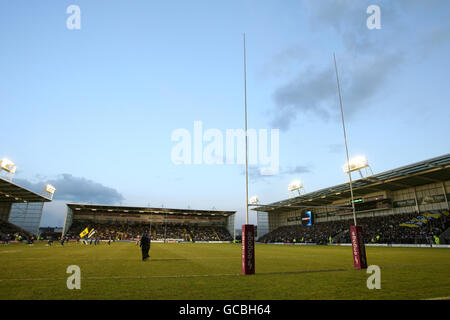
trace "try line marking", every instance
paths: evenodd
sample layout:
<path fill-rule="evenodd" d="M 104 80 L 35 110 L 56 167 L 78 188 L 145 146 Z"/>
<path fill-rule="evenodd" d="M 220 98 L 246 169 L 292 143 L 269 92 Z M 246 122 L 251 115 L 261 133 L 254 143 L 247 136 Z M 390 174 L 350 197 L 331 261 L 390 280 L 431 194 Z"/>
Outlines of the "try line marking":
<path fill-rule="evenodd" d="M 171 275 L 149 276 L 122 276 L 100 277 L 95 276 L 91 277 L 82 277 L 82 279 L 89 280 L 98 280 L 119 279 L 138 279 L 161 278 L 180 278 L 201 277 L 205 277 L 228 276 L 239 276 L 242 274 L 215 274 L 211 275 L 205 274 L 207 275 Z M 22 278 L 20 279 L 0 279 L 0 282 L 5 281 L 54 281 L 65 280 L 68 278 Z"/>
<path fill-rule="evenodd" d="M 192 275 L 165 275 L 143 276 L 116 276 L 104 277 L 94 276 L 82 277 L 82 279 L 89 280 L 97 280 L 120 279 L 140 279 L 163 278 L 184 278 L 207 277 L 211 277 L 234 276 L 244 276 L 240 273 L 231 273 L 229 274 L 208 274 L 200 275 L 196 274 Z M 328 272 L 347 271 L 347 269 L 327 269 L 323 270 L 307 270 L 297 271 L 275 272 L 271 272 L 255 273 L 255 275 L 265 275 L 288 274 L 299 274 L 323 272 Z M 17 278 L 15 279 L 0 279 L 0 282 L 7 281 L 54 281 L 65 280 L 68 278 Z"/>

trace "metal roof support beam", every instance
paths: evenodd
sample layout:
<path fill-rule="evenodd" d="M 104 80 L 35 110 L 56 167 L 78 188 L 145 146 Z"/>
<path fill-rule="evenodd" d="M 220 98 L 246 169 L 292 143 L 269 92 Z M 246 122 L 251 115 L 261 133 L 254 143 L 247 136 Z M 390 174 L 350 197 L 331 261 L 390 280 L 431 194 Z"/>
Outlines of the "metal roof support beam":
<path fill-rule="evenodd" d="M 449 210 L 450 212 L 450 207 L 448 201 L 447 194 L 446 190 L 445 183 L 444 181 L 440 182 L 442 183 L 443 192 L 445 201 L 446 202 L 447 210 Z"/>
<path fill-rule="evenodd" d="M 417 198 L 416 187 L 412 188 L 414 189 L 414 195 L 415 203 L 416 205 L 415 204 L 417 214 L 421 213 L 420 212 L 420 210 Z"/>

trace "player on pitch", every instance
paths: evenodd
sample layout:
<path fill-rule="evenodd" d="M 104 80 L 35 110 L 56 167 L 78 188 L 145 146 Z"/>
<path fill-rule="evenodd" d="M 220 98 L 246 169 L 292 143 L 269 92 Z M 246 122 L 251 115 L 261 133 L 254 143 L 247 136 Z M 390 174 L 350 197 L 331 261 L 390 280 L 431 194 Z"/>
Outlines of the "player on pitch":
<path fill-rule="evenodd" d="M 146 261 L 149 257 L 149 253 L 151 242 L 151 240 L 149 234 L 146 232 L 144 232 L 140 240 L 140 245 L 142 252 L 142 261 Z"/>

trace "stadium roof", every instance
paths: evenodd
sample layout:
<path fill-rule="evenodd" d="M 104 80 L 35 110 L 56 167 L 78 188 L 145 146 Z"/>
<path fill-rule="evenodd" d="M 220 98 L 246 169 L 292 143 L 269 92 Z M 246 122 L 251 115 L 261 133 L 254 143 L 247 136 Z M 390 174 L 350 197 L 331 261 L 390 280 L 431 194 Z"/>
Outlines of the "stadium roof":
<path fill-rule="evenodd" d="M 17 185 L 10 181 L 0 177 L 0 202 L 20 202 L 24 203 L 25 202 L 49 202 L 52 200 L 33 192 L 27 189 Z"/>
<path fill-rule="evenodd" d="M 87 211 L 103 213 L 105 212 L 109 213 L 126 214 L 161 214 L 184 215 L 211 216 L 226 216 L 232 215 L 236 213 L 236 211 L 203 210 L 182 209 L 160 208 L 139 207 L 117 206 L 102 205 L 82 204 L 78 204 L 70 203 L 66 205 L 75 212 L 80 211 Z"/>
<path fill-rule="evenodd" d="M 364 195 L 381 191 L 395 191 L 401 189 L 405 189 L 427 184 L 450 180 L 450 154 L 444 155 L 391 170 L 352 181 L 354 197 L 359 197 Z M 270 204 L 266 206 L 253 208 L 252 210 L 265 212 L 282 211 L 293 211 L 289 206 L 321 206 L 330 205 L 333 201 L 350 198 L 350 190 L 349 183 L 342 184 L 309 193 L 292 198 Z"/>

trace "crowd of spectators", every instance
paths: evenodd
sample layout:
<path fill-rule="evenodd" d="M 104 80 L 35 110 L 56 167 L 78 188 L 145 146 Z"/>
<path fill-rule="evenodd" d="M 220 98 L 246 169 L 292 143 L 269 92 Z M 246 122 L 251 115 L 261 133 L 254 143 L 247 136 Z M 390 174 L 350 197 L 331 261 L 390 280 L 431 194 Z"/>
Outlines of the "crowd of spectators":
<path fill-rule="evenodd" d="M 434 243 L 435 239 L 450 226 L 450 218 L 444 215 L 438 219 L 432 220 L 420 227 L 408 227 L 399 225 L 417 216 L 416 212 L 409 214 L 399 214 L 383 216 L 359 218 L 357 221 L 358 225 L 362 226 L 364 240 L 366 243 L 427 244 Z M 350 236 L 349 227 L 354 224 L 353 219 L 345 220 L 332 221 L 317 223 L 312 226 L 303 226 L 299 225 L 285 226 L 280 227 L 258 239 L 260 242 L 311 243 L 317 243 L 321 244 L 330 243 L 350 243 Z"/>
<path fill-rule="evenodd" d="M 18 241 L 25 240 L 31 238 L 32 235 L 28 232 L 6 221 L 0 220 L 0 241 L 3 243 L 7 243 L 10 241 L 20 240 Z"/>
<path fill-rule="evenodd" d="M 204 226 L 200 227 L 196 226 L 188 229 L 193 240 L 194 241 L 229 241 L 233 240 L 227 229 L 223 227 L 218 228 L 210 226 Z"/>
<path fill-rule="evenodd" d="M 66 236 L 70 238 L 76 239 L 85 228 L 89 226 L 89 230 L 95 229 L 94 237 L 100 240 L 133 240 L 137 239 L 145 232 L 149 232 L 153 240 L 162 240 L 167 239 L 185 241 L 232 241 L 231 236 L 226 228 L 217 226 L 201 226 L 185 224 L 162 223 L 153 225 L 138 223 L 121 223 L 117 222 L 99 223 L 94 223 L 91 221 L 74 221 Z"/>

